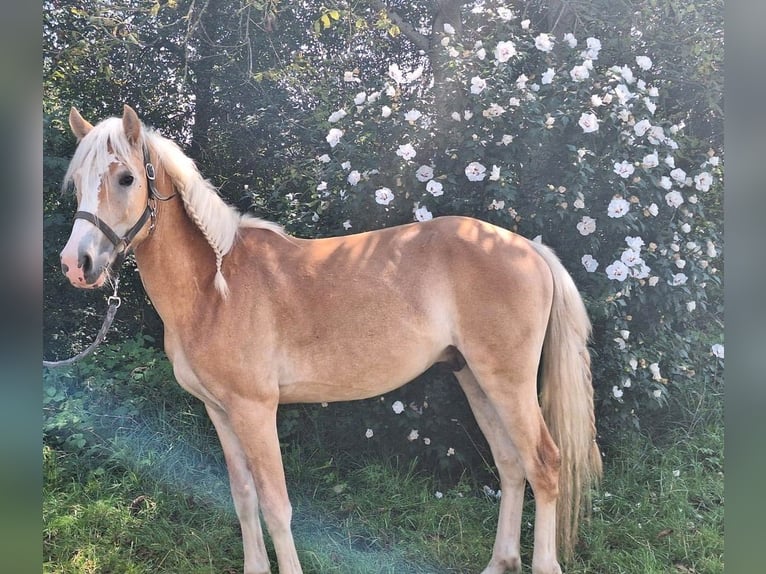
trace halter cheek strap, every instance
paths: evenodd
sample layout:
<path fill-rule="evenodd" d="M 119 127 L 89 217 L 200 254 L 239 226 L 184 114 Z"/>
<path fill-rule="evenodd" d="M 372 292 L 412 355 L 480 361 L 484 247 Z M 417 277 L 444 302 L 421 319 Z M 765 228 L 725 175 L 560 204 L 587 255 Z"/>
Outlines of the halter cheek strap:
<path fill-rule="evenodd" d="M 117 250 L 117 256 L 113 264 L 116 268 L 120 266 L 129 252 L 132 242 L 148 221 L 152 221 L 150 231 L 153 230 L 156 217 L 155 200 L 166 201 L 173 198 L 176 194 L 174 193 L 169 196 L 163 196 L 157 192 L 155 184 L 155 170 L 150 158 L 148 148 L 144 144 L 143 153 L 147 183 L 150 191 L 147 206 L 137 222 L 121 237 L 106 223 L 93 213 L 82 211 L 76 211 L 74 219 L 83 219 L 93 224 L 107 237 Z"/>

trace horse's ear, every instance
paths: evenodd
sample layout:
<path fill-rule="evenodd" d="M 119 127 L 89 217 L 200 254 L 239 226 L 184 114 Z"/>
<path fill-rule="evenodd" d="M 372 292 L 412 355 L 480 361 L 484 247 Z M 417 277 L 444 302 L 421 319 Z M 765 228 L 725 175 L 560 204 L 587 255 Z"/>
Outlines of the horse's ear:
<path fill-rule="evenodd" d="M 71 130 L 76 137 L 78 141 L 82 140 L 93 127 L 90 123 L 83 118 L 75 107 L 71 107 L 69 115 L 69 122 Z"/>
<path fill-rule="evenodd" d="M 124 107 L 124 111 L 122 119 L 124 132 L 130 143 L 134 145 L 139 141 L 141 133 L 142 125 L 135 111 L 131 107 L 126 104 Z"/>

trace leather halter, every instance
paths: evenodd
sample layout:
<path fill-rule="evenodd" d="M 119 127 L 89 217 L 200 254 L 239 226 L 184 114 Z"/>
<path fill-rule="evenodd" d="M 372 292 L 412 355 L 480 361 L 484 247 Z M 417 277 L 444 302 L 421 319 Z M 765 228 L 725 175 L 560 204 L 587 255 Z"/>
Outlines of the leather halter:
<path fill-rule="evenodd" d="M 164 196 L 158 193 L 155 184 L 155 170 L 150 158 L 148 147 L 144 144 L 143 151 L 146 177 L 149 191 L 146 208 L 136 223 L 121 237 L 107 224 L 96 215 L 85 211 L 76 211 L 74 219 L 83 219 L 95 225 L 109 240 L 116 247 L 117 255 L 111 266 L 120 267 L 125 258 L 129 254 L 132 242 L 148 221 L 151 221 L 150 233 L 154 228 L 156 220 L 156 200 L 165 201 L 173 198 L 176 194 Z"/>

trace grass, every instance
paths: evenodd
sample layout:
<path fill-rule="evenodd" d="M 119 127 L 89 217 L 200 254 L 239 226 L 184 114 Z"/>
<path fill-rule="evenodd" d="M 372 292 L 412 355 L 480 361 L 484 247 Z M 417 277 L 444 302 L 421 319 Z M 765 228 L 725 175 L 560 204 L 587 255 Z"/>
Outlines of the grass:
<path fill-rule="evenodd" d="M 107 385 L 80 393 L 59 391 L 46 415 L 59 429 L 62 415 L 77 422 L 77 443 L 50 430 L 43 451 L 44 468 L 43 523 L 44 573 L 185 574 L 241 573 L 242 555 L 239 527 L 231 502 L 222 454 L 210 424 L 195 403 L 179 392 L 157 399 L 148 371 L 135 383 L 153 397 L 119 417 L 97 416 L 83 397 L 120 392 Z M 483 493 L 482 486 L 467 474 L 448 488 L 413 464 L 390 459 L 364 460 L 314 444 L 284 447 L 284 458 L 294 510 L 294 533 L 305 574 L 374 574 L 479 573 L 491 554 L 499 502 Z M 595 495 L 591 520 L 583 526 L 574 561 L 564 567 L 567 574 L 717 574 L 723 572 L 723 417 L 697 417 L 693 430 L 678 427 L 655 437 L 627 432 L 610 444 L 605 457 L 605 474 L 600 491 Z M 522 527 L 522 558 L 527 574 L 531 562 L 533 502 L 528 496 Z"/>
<path fill-rule="evenodd" d="M 64 453 L 45 446 L 44 539 L 45 573 L 240 573 L 242 556 L 238 525 L 226 492 L 223 468 L 197 462 L 181 476 L 172 455 L 167 466 L 154 460 L 139 472 L 114 462 L 94 465 L 79 454 Z M 322 452 L 294 449 L 285 456 L 295 510 L 294 531 L 306 573 L 375 573 L 480 572 L 491 551 L 498 503 L 465 479 L 438 500 L 432 479 L 395 463 L 369 462 L 342 473 Z M 570 573 L 723 573 L 723 484 L 720 455 L 723 440 L 717 428 L 696 437 L 657 447 L 638 435 L 630 438 L 607 460 L 603 490 L 595 498 L 592 520 L 583 529 L 576 560 L 565 569 Z M 532 505 L 527 503 L 523 532 L 524 562 L 530 564 Z"/>

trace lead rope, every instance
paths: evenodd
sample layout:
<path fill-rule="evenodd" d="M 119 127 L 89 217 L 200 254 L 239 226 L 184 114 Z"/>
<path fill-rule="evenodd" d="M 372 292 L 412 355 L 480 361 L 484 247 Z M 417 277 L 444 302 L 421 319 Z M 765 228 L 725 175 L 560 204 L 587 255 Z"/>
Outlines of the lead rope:
<path fill-rule="evenodd" d="M 76 355 L 67 359 L 58 361 L 47 361 L 43 360 L 43 367 L 55 368 L 70 365 L 80 360 L 95 350 L 104 339 L 114 319 L 117 310 L 121 304 L 121 300 L 118 295 L 119 277 L 116 277 L 114 281 L 114 289 L 113 293 L 108 299 L 108 306 L 104 321 L 94 341 L 85 349 Z"/>

